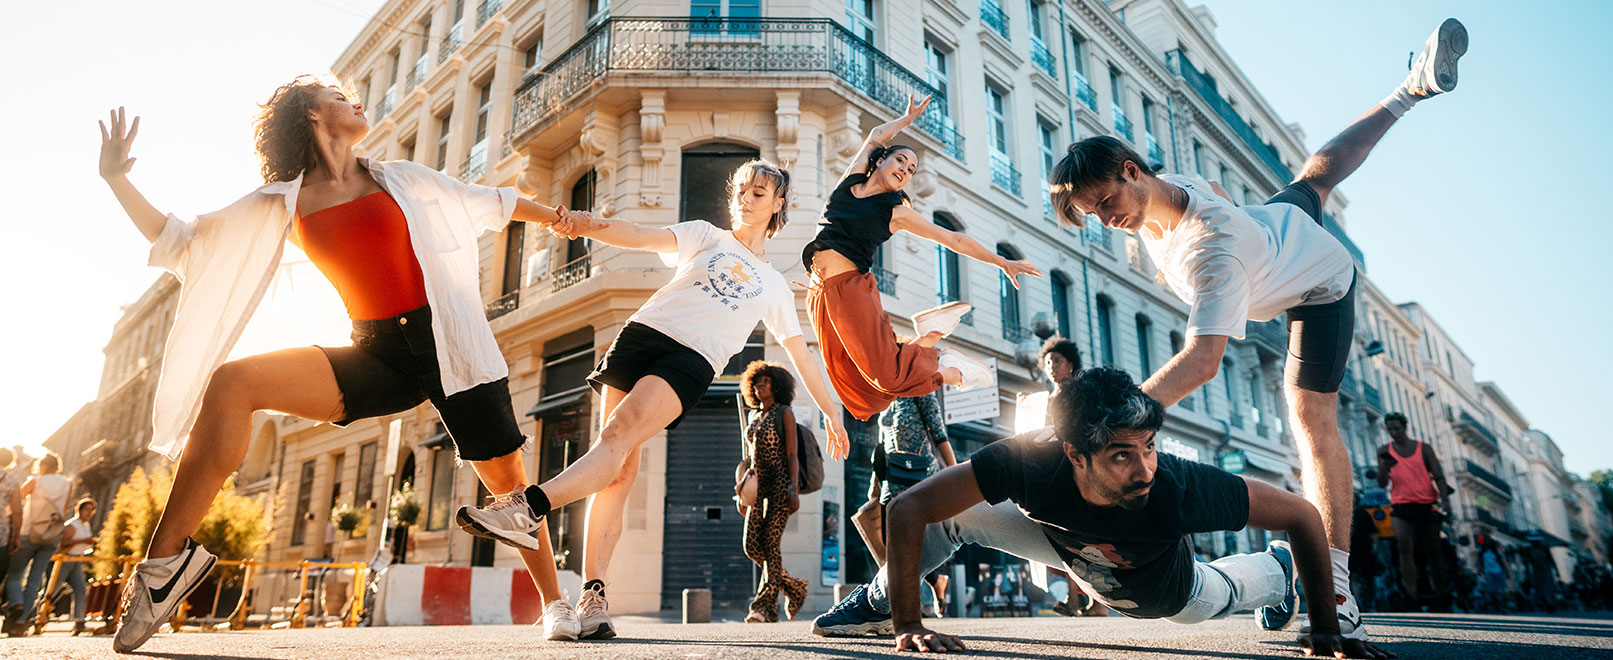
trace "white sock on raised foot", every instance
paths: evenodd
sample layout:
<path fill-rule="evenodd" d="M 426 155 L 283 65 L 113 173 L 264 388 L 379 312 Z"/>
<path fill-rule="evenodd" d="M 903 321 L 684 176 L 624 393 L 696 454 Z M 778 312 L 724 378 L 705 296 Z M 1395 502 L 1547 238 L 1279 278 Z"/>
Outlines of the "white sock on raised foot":
<path fill-rule="evenodd" d="M 1351 590 L 1348 564 L 1349 552 L 1330 547 L 1333 580 L 1336 593 L 1350 594 Z"/>
<path fill-rule="evenodd" d="M 1404 80 L 1390 95 L 1379 103 L 1399 120 L 1415 103 L 1427 97 L 1422 97 L 1412 94 Z"/>

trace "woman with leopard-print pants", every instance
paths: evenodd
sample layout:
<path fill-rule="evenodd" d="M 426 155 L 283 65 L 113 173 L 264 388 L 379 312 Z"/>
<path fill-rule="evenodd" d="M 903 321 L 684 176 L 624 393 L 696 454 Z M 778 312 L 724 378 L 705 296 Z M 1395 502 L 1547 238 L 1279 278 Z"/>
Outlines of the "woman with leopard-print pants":
<path fill-rule="evenodd" d="M 762 580 L 745 622 L 773 622 L 778 620 L 778 599 L 782 592 L 787 601 L 787 615 L 792 620 L 798 614 L 808 593 L 808 581 L 790 576 L 782 564 L 780 541 L 790 515 L 799 508 L 796 422 L 789 404 L 793 400 L 794 382 L 789 372 L 776 363 L 757 361 L 748 366 L 741 380 L 741 391 L 748 406 L 758 409 L 746 433 L 747 450 L 758 484 L 756 503 L 746 513 L 744 545 L 745 554 L 763 570 Z"/>

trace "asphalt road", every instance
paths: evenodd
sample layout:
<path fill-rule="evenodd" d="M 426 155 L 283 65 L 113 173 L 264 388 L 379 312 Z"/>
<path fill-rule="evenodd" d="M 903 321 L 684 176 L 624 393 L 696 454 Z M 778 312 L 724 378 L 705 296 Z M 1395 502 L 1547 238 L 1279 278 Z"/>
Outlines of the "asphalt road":
<path fill-rule="evenodd" d="M 797 658 L 892 658 L 890 639 L 827 639 L 811 635 L 809 622 L 746 625 L 732 622 L 686 625 L 643 617 L 617 617 L 623 637 L 604 642 L 548 642 L 535 627 L 489 626 L 321 629 L 160 634 L 134 655 L 185 660 L 198 658 L 358 660 L 372 658 L 534 658 L 620 660 L 631 658 L 745 659 L 787 660 Z M 1046 659 L 1241 658 L 1300 657 L 1293 633 L 1261 632 L 1247 614 L 1193 626 L 1112 617 L 1105 619 L 1024 618 L 1012 619 L 948 619 L 931 622 L 936 629 L 965 636 L 969 657 Z M 1613 612 L 1546 617 L 1433 614 L 1367 615 L 1373 638 L 1403 658 L 1457 658 L 1473 660 L 1613 658 Z M 0 640 L 0 658 L 61 659 L 128 658 L 112 653 L 109 638 L 76 637 L 51 632 L 39 637 Z"/>

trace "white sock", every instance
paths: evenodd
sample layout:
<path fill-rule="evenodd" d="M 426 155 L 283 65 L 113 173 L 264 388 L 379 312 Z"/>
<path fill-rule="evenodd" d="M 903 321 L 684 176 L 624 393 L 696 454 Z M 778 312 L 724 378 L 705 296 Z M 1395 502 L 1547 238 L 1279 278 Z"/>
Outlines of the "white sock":
<path fill-rule="evenodd" d="M 1411 93 L 1403 81 L 1390 95 L 1379 103 L 1398 119 L 1402 117 L 1413 105 L 1423 98 Z"/>
<path fill-rule="evenodd" d="M 1349 552 L 1330 547 L 1333 579 L 1336 593 L 1345 594 L 1351 594 L 1350 578 L 1348 564 Z"/>

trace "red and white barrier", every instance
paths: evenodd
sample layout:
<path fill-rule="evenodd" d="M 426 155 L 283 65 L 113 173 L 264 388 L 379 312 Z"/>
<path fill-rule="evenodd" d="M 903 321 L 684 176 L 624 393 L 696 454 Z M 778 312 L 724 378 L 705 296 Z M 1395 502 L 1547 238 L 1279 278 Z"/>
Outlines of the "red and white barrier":
<path fill-rule="evenodd" d="M 450 567 L 401 564 L 391 566 L 383 577 L 377 600 L 378 607 L 374 620 L 376 625 L 394 626 L 429 625 L 531 624 L 542 615 L 542 600 L 526 570 L 488 567 Z M 561 578 L 573 577 L 568 571 Z"/>

